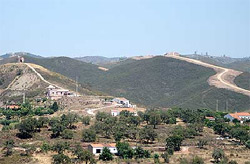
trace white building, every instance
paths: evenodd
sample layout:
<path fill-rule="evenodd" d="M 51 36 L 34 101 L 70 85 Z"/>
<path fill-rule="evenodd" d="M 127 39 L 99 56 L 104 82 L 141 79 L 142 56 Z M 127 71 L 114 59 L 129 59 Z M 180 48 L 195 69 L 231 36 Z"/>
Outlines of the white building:
<path fill-rule="evenodd" d="M 224 116 L 224 118 L 226 118 L 230 120 L 230 121 L 234 121 L 232 120 L 236 119 L 242 122 L 246 120 L 250 120 L 250 113 L 245 112 L 241 112 L 239 113 L 230 113 Z"/>
<path fill-rule="evenodd" d="M 98 155 L 102 153 L 103 148 L 106 147 L 109 149 L 112 154 L 117 154 L 118 152 L 116 147 L 116 143 L 112 143 L 108 144 L 92 144 L 88 145 L 88 150 L 94 154 L 94 155 Z"/>
<path fill-rule="evenodd" d="M 127 111 L 131 113 L 136 116 L 137 116 L 137 113 L 134 108 L 117 108 L 113 110 L 111 110 L 111 114 L 112 116 L 116 116 L 120 115 L 120 112 L 125 111 Z"/>
<path fill-rule="evenodd" d="M 51 85 L 50 84 L 48 88 L 47 86 L 47 97 L 51 99 L 52 100 L 57 100 L 63 97 L 64 96 L 69 96 L 73 94 L 69 92 L 69 90 L 61 88 L 57 88 Z"/>
<path fill-rule="evenodd" d="M 114 98 L 113 101 L 117 103 L 122 105 L 124 107 L 131 108 L 131 107 L 135 108 L 137 106 L 130 104 L 130 101 L 125 98 L 121 97 L 123 98 Z"/>

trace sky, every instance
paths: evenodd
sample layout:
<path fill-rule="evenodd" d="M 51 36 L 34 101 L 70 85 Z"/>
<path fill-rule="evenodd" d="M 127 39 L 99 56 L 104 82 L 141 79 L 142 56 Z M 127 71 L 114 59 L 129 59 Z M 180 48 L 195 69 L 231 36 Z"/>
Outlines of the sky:
<path fill-rule="evenodd" d="M 0 0 L 0 54 L 12 52 L 28 52 L 46 57 L 51 56 L 67 56 L 71 57 L 84 56 L 101 56 L 112 57 L 148 55 L 161 55 L 167 52 L 178 52 L 182 54 L 192 54 L 195 50 L 199 54 L 205 54 L 207 51 L 209 55 L 221 56 L 226 55 L 232 57 L 246 57 L 250 56 L 250 0 Z"/>

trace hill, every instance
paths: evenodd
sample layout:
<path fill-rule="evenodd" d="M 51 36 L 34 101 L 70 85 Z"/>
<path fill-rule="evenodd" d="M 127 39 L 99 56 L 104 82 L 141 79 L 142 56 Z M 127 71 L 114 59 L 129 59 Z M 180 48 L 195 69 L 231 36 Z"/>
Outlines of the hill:
<path fill-rule="evenodd" d="M 99 69 L 97 65 L 80 61 L 66 57 L 46 58 L 33 58 L 28 56 L 24 58 L 26 62 L 33 63 L 40 65 L 54 72 L 59 73 L 72 79 L 78 78 L 84 88 L 91 88 L 92 90 L 96 90 L 115 96 L 123 96 L 138 104 L 149 107 L 171 107 L 176 106 L 186 108 L 203 108 L 216 109 L 218 104 L 218 109 L 223 110 L 237 110 L 237 111 L 249 109 L 249 99 L 247 96 L 224 89 L 220 89 L 209 86 L 207 81 L 209 77 L 215 74 L 215 70 L 176 59 L 167 58 L 160 56 L 149 59 L 138 60 L 128 59 L 110 67 L 109 71 L 103 71 Z"/>
<path fill-rule="evenodd" d="M 80 61 L 84 61 L 83 62 L 95 64 L 100 65 L 104 64 L 117 62 L 127 59 L 126 57 L 119 57 L 109 58 L 101 56 L 87 56 L 83 57 L 78 57 L 74 58 Z"/>
<path fill-rule="evenodd" d="M 233 69 L 244 72 L 250 72 L 250 59 L 249 57 L 243 58 L 233 58 L 225 56 L 217 57 L 218 56 L 201 55 L 195 54 L 191 54 L 189 55 L 185 55 L 185 57 L 186 57 L 198 60 L 211 64 L 224 67 Z"/>
<path fill-rule="evenodd" d="M 23 94 L 25 93 L 27 98 L 41 97 L 45 97 L 46 88 L 49 84 L 45 82 L 32 70 L 25 64 L 19 63 L 11 63 L 7 64 L 0 65 L 0 104 L 7 101 L 21 102 Z M 56 85 L 72 91 L 76 90 L 75 89 L 75 81 L 72 80 L 64 76 L 54 72 L 52 72 L 38 65 L 32 64 L 32 65 L 36 70 L 38 72 L 48 81 Z M 90 89 L 82 85 L 80 85 L 78 90 L 80 94 L 87 95 L 95 95 L 99 93 L 90 90 Z"/>
<path fill-rule="evenodd" d="M 36 55 L 30 53 L 24 52 L 17 52 L 13 53 L 7 53 L 3 55 L 0 56 L 0 59 L 4 59 L 18 56 L 29 56 L 35 58 L 44 58 L 42 56 Z"/>
<path fill-rule="evenodd" d="M 186 108 L 203 108 L 216 109 L 216 104 L 218 100 L 218 109 L 225 110 L 243 110 L 249 108 L 249 100 L 247 96 L 224 89 L 219 89 L 208 85 L 207 80 L 209 77 L 215 74 L 214 70 L 186 62 L 174 59 L 162 57 L 155 57 L 151 59 L 139 60 L 135 62 L 115 67 L 109 70 L 101 80 L 98 80 L 99 83 L 93 83 L 97 89 L 112 95 L 127 97 L 137 103 L 145 105 L 149 107 L 171 107 L 176 106 Z"/>

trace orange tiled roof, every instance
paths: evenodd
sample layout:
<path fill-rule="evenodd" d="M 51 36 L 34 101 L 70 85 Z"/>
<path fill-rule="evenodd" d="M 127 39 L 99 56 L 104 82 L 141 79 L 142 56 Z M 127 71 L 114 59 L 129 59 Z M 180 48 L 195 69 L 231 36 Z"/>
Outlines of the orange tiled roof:
<path fill-rule="evenodd" d="M 116 147 L 116 143 L 104 144 L 99 143 L 97 144 L 90 144 L 91 146 L 96 148 L 99 147 Z"/>
<path fill-rule="evenodd" d="M 89 144 L 93 147 L 104 147 L 103 144 Z"/>
<path fill-rule="evenodd" d="M 230 115 L 234 118 L 240 120 L 241 119 L 240 116 L 250 116 L 250 113 L 245 112 L 241 112 L 239 113 L 232 113 L 228 114 Z"/>
<path fill-rule="evenodd" d="M 21 107 L 18 105 L 7 105 L 7 108 L 12 109 L 17 109 Z"/>
<path fill-rule="evenodd" d="M 216 119 L 213 117 L 204 117 L 207 119 Z"/>

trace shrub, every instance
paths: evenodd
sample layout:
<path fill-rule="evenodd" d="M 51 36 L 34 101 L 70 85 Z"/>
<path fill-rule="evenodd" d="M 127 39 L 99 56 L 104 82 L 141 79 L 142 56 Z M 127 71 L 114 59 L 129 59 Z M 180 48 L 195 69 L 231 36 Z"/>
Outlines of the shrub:
<path fill-rule="evenodd" d="M 62 133 L 61 135 L 63 139 L 73 139 L 73 135 L 75 135 L 72 133 L 74 132 L 68 129 L 65 129 Z"/>
<path fill-rule="evenodd" d="M 102 152 L 99 157 L 99 159 L 105 161 L 109 161 L 113 160 L 113 156 L 109 149 L 110 148 L 104 147 Z"/>
<path fill-rule="evenodd" d="M 82 138 L 83 142 L 94 142 L 96 139 L 96 132 L 94 130 L 88 129 L 84 129 L 86 130 L 83 130 L 82 134 Z"/>

